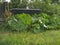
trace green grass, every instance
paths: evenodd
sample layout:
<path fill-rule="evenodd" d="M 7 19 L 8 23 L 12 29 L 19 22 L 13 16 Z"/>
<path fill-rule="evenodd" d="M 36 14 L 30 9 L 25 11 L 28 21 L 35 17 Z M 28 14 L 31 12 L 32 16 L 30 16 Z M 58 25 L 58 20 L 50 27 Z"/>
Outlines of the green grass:
<path fill-rule="evenodd" d="M 60 45 L 60 30 L 54 30 L 52 31 L 48 31 L 35 34 L 30 32 L 26 32 L 18 33 L 6 32 L 0 32 L 0 45 Z"/>

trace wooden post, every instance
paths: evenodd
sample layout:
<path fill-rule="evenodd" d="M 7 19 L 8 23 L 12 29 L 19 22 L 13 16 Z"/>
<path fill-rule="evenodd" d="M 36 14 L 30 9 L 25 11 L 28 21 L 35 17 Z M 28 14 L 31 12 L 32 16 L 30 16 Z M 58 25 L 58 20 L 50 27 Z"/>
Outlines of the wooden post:
<path fill-rule="evenodd" d="M 3 5 L 3 11 L 4 9 L 3 14 L 4 12 L 3 16 L 5 21 L 7 21 L 8 17 L 11 15 L 9 10 L 9 6 L 8 2 L 4 2 Z"/>
<path fill-rule="evenodd" d="M 2 6 L 3 14 L 3 19 L 5 22 L 5 18 L 6 14 L 5 13 L 7 9 L 7 2 L 3 2 Z"/>

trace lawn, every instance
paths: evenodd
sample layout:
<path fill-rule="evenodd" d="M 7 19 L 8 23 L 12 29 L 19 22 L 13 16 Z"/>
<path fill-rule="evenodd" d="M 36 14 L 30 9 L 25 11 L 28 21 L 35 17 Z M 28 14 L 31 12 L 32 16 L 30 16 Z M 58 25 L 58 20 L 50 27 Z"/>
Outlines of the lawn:
<path fill-rule="evenodd" d="M 0 45 L 60 45 L 60 30 L 54 30 L 52 31 L 48 31 L 35 34 L 30 32 L 24 32 L 18 33 L 6 32 L 0 32 Z"/>

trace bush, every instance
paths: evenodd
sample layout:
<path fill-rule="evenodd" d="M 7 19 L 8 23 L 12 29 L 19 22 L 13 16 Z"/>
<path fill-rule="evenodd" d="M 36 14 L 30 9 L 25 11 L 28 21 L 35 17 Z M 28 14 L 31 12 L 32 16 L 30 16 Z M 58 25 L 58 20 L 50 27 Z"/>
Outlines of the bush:
<path fill-rule="evenodd" d="M 36 14 L 34 15 L 32 19 L 31 30 L 36 33 L 43 31 L 45 31 L 47 28 L 46 24 L 47 24 L 49 20 L 48 21 L 49 16 L 46 14 L 42 14 L 44 13 L 38 15 Z"/>
<path fill-rule="evenodd" d="M 27 29 L 27 28 L 31 23 L 31 16 L 27 14 L 18 14 L 14 16 L 12 16 L 9 18 L 8 23 L 12 30 L 23 31 Z"/>
<path fill-rule="evenodd" d="M 43 13 L 38 15 L 36 14 L 34 15 L 32 19 L 32 21 L 31 28 L 30 28 L 33 32 L 37 33 L 38 32 L 49 30 L 55 29 L 59 29 L 60 27 L 60 18 L 59 20 L 60 16 L 58 15 L 53 14 L 55 15 L 48 15 Z"/>
<path fill-rule="evenodd" d="M 28 14 L 18 14 L 14 16 L 11 16 L 8 20 L 8 25 L 11 30 L 15 30 L 19 32 L 20 31 L 27 31 L 28 30 L 33 32 L 36 33 L 43 31 L 55 29 L 59 29 L 60 27 L 60 18 L 59 20 L 60 16 L 55 14 L 54 15 L 50 15 L 43 13 L 41 14 L 35 14 L 31 16 Z"/>

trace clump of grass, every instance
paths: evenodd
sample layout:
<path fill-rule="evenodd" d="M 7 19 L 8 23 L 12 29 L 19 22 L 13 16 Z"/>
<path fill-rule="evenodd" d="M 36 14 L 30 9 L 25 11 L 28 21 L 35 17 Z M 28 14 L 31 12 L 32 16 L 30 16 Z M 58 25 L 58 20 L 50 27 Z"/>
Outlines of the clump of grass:
<path fill-rule="evenodd" d="M 8 33 L 9 32 L 5 33 L 0 32 L 0 45 L 60 45 L 60 30 L 57 31 L 53 30 L 54 31 L 48 31 L 35 34 L 30 32 L 26 32 L 18 33 L 10 33 L 12 32 Z"/>

